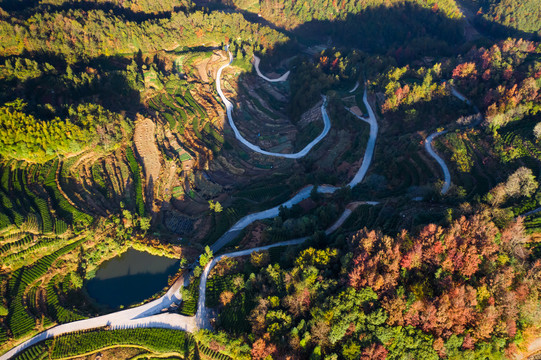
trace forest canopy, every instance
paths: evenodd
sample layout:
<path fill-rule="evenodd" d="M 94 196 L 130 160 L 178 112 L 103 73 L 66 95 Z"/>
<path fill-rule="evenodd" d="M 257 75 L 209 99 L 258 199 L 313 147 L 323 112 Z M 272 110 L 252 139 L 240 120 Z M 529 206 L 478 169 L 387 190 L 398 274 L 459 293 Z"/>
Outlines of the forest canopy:
<path fill-rule="evenodd" d="M 122 137 L 126 127 L 123 117 L 104 109 L 100 105 L 90 104 L 83 104 L 69 108 L 69 117 L 65 119 L 55 118 L 48 120 L 43 120 L 25 112 L 26 105 L 20 98 L 13 102 L 7 103 L 0 107 L 0 153 L 3 157 L 34 162 L 44 162 L 56 156 L 76 152 L 93 145 L 95 140 L 100 139 L 100 145 L 106 148 Z"/>

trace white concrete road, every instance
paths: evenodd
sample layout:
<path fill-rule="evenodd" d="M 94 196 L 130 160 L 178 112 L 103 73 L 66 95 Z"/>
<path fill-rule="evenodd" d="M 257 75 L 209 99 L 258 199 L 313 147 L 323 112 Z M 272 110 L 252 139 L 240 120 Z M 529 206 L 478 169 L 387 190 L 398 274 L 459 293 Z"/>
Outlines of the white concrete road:
<path fill-rule="evenodd" d="M 181 298 L 179 290 L 188 279 L 181 277 L 174 283 L 164 296 L 148 303 L 137 307 L 124 310 L 101 316 L 59 325 L 42 332 L 28 340 L 15 347 L 0 357 L 0 360 L 7 360 L 26 348 L 39 342 L 62 334 L 78 331 L 103 327 L 108 326 L 112 328 L 129 328 L 134 326 L 145 327 L 163 327 L 179 329 L 187 331 L 193 331 L 196 329 L 195 322 L 191 318 L 175 314 L 160 314 L 164 309 L 168 309 L 172 304 L 180 302 Z"/>
<path fill-rule="evenodd" d="M 368 119 L 361 117 L 350 111 L 354 115 L 361 120 L 367 122 L 370 126 L 370 134 L 369 138 L 363 159 L 362 165 L 354 177 L 348 185 L 352 188 L 363 180 L 367 172 L 373 158 L 377 136 L 378 130 L 378 125 L 376 117 L 374 112 L 368 101 L 367 91 L 366 86 L 363 97 L 363 101 L 368 111 Z"/>
<path fill-rule="evenodd" d="M 436 153 L 432 146 L 432 142 L 436 137 L 446 133 L 448 131 L 441 131 L 430 134 L 426 139 L 425 142 L 425 148 L 429 155 L 433 157 L 438 163 L 442 169 L 444 174 L 444 184 L 441 190 L 441 194 L 447 193 L 450 187 L 451 183 L 451 178 L 449 170 L 443 159 Z M 472 105 L 470 100 L 453 87 L 451 87 L 451 94 L 468 105 Z M 478 113 L 478 109 L 474 106 L 474 107 Z"/>
<path fill-rule="evenodd" d="M 310 184 L 302 189 L 289 200 L 275 207 L 260 212 L 247 215 L 234 224 L 230 229 L 210 247 L 216 253 L 233 238 L 229 235 L 234 232 L 236 233 L 255 221 L 271 218 L 278 216 L 280 206 L 288 207 L 288 208 L 308 198 L 314 186 Z M 369 138 L 361 166 L 353 178 L 347 185 L 353 187 L 362 182 L 367 172 L 373 158 L 378 131 L 378 126 L 375 114 L 368 100 L 367 91 L 365 88 L 363 99 L 369 114 L 368 119 L 355 115 L 361 120 L 369 123 L 370 127 L 370 134 Z M 333 193 L 340 188 L 327 185 L 318 186 L 318 192 L 328 194 Z"/>
<path fill-rule="evenodd" d="M 226 257 L 236 257 L 249 255 L 253 252 L 267 250 L 274 247 L 297 245 L 307 240 L 309 236 L 260 247 L 224 254 L 214 258 L 205 268 L 202 274 L 199 289 L 198 311 L 194 317 L 183 316 L 175 313 L 160 313 L 165 309 L 169 308 L 172 304 L 180 302 L 181 298 L 179 290 L 181 285 L 187 285 L 187 279 L 181 278 L 171 287 L 165 295 L 158 299 L 141 306 L 98 317 L 73 322 L 56 326 L 37 335 L 25 342 L 15 347 L 0 357 L 0 360 L 7 360 L 26 348 L 46 339 L 72 332 L 98 328 L 107 326 L 111 329 L 148 328 L 165 328 L 182 330 L 192 332 L 203 328 L 210 329 L 209 311 L 205 305 L 206 297 L 206 286 L 209 273 L 218 261 Z M 328 235 L 338 229 L 353 212 L 347 207 L 338 220 L 324 232 Z M 370 204 L 378 204 L 374 202 L 366 202 Z"/>
<path fill-rule="evenodd" d="M 265 246 L 258 247 L 239 251 L 225 254 L 216 257 L 208 264 L 206 266 L 202 274 L 199 289 L 198 309 L 196 315 L 199 324 L 203 324 L 202 328 L 210 329 L 209 315 L 209 311 L 205 305 L 206 299 L 206 286 L 209 274 L 213 267 L 221 260 L 225 258 L 231 258 L 249 255 L 254 252 L 268 250 L 275 247 L 296 245 L 300 244 L 310 238 L 307 236 L 300 238 L 281 242 Z M 337 221 L 324 232 L 328 235 L 337 230 L 345 221 L 352 214 L 352 210 L 347 207 Z M 365 202 L 368 204 L 374 205 L 378 203 L 370 202 Z"/>
<path fill-rule="evenodd" d="M 287 80 L 289 75 L 290 75 L 290 71 L 288 71 L 284 74 L 278 78 L 274 79 L 271 79 L 266 76 L 262 74 L 259 68 L 260 63 L 260 59 L 257 55 L 253 55 L 254 60 L 253 62 L 256 72 L 260 77 L 269 82 L 282 82 Z"/>
<path fill-rule="evenodd" d="M 432 146 L 432 142 L 436 137 L 446 133 L 448 131 L 441 131 L 439 132 L 433 133 L 426 138 L 425 143 L 425 148 L 428 153 L 436 160 L 442 169 L 444 174 L 444 184 L 441 190 L 441 193 L 444 194 L 450 189 L 451 178 L 449 170 L 443 159 L 436 153 Z"/>
<path fill-rule="evenodd" d="M 219 95 L 225 106 L 229 124 L 233 130 L 235 136 L 240 142 L 253 151 L 257 152 L 264 155 L 292 159 L 298 159 L 307 155 L 309 151 L 327 135 L 331 128 L 331 123 L 328 115 L 326 109 L 327 102 L 325 97 L 323 95 L 323 103 L 321 108 L 324 124 L 324 128 L 322 132 L 304 148 L 300 152 L 289 154 L 270 152 L 262 149 L 258 146 L 249 142 L 249 141 L 244 138 L 236 126 L 233 117 L 233 105 L 225 96 L 221 87 L 221 78 L 223 70 L 231 64 L 233 60 L 232 54 L 229 52 L 230 62 L 219 68 L 216 78 L 216 87 Z M 258 75 L 269 81 L 277 81 L 280 79 L 271 80 L 263 76 L 260 72 L 258 68 L 256 68 Z M 285 75 L 280 78 L 281 80 Z"/>

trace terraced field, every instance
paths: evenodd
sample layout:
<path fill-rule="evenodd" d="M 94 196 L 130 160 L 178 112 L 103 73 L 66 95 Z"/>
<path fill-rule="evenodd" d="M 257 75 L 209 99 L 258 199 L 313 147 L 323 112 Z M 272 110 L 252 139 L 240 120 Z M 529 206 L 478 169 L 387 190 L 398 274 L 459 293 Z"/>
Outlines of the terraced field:
<path fill-rule="evenodd" d="M 32 313 L 27 310 L 26 294 L 27 290 L 33 290 L 34 282 L 40 278 L 50 269 L 52 264 L 61 256 L 71 251 L 81 244 L 85 240 L 83 239 L 71 243 L 50 254 L 45 256 L 30 266 L 26 266 L 19 269 L 12 273 L 7 289 L 9 308 L 9 313 L 7 319 L 7 325 L 15 338 L 18 338 L 32 331 L 36 326 L 36 319 Z M 47 305 L 52 320 L 62 322 L 73 321 L 83 317 L 73 314 L 63 308 L 58 304 L 58 300 L 54 291 L 52 288 L 47 288 Z M 30 307 L 35 309 L 35 303 Z"/>
<path fill-rule="evenodd" d="M 150 99 L 148 103 L 149 107 L 155 110 L 159 117 L 164 120 L 172 131 L 178 135 L 181 143 L 185 144 L 192 151 L 207 154 L 206 148 L 211 149 L 214 153 L 218 153 L 223 146 L 224 140 L 221 129 L 221 123 L 219 120 L 219 112 L 214 109 L 220 108 L 217 104 L 215 99 L 211 97 L 205 97 L 199 89 L 183 80 L 172 80 L 166 83 L 165 92 L 157 95 Z M 197 94 L 197 101 L 193 94 Z"/>
<path fill-rule="evenodd" d="M 286 84 L 270 84 L 258 77 L 248 76 L 240 84 L 236 100 L 238 107 L 234 115 L 238 120 L 236 124 L 243 135 L 249 141 L 269 151 L 289 153 L 293 151 L 295 141 L 297 134 L 297 129 L 291 122 L 286 114 L 287 99 L 289 91 Z M 312 137 L 315 138 L 319 133 Z"/>

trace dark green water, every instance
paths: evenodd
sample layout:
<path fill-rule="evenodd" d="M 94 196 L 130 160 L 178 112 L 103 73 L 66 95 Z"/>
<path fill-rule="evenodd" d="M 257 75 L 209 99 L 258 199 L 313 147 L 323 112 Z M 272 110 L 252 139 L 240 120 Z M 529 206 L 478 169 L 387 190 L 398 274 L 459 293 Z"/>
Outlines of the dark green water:
<path fill-rule="evenodd" d="M 100 304 L 107 305 L 112 308 L 117 308 L 121 305 L 125 306 L 140 302 L 150 297 L 164 288 L 167 284 L 168 276 L 175 274 L 179 268 L 179 260 L 153 255 L 130 248 L 130 249 L 121 255 L 103 263 L 96 272 L 96 276 L 87 282 L 86 287 L 89 294 L 94 299 Z"/>

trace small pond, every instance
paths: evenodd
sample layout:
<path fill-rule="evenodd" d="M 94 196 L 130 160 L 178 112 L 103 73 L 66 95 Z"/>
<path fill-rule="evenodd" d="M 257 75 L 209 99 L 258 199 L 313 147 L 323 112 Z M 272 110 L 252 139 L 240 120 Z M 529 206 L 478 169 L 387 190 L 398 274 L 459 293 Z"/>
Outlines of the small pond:
<path fill-rule="evenodd" d="M 143 301 L 161 290 L 167 285 L 168 277 L 176 273 L 179 268 L 180 262 L 178 259 L 173 259 L 161 256 L 157 256 L 130 248 L 124 253 L 119 256 L 104 262 L 98 269 L 95 277 L 88 281 L 86 285 L 87 290 L 90 296 L 100 304 L 103 304 L 115 309 L 122 305 L 126 306 Z"/>

